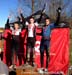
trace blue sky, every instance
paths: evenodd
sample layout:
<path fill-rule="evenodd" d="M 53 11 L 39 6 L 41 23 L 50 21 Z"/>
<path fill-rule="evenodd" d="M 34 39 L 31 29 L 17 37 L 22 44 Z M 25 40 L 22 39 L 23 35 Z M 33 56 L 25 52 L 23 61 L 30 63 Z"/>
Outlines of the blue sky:
<path fill-rule="evenodd" d="M 17 8 L 17 0 L 1 0 L 0 3 L 0 27 L 4 27 L 5 24 L 10 11 L 10 9 L 13 10 L 16 6 Z"/>
<path fill-rule="evenodd" d="M 13 14 L 17 14 L 15 12 L 16 10 L 17 13 L 18 1 L 19 0 L 0 0 L 0 27 L 4 27 L 8 16 L 9 15 L 11 10 L 15 13 Z M 26 11 L 30 12 L 30 8 L 29 10 L 25 5 L 24 7 L 25 11 L 28 12 Z M 28 13 L 24 14 L 27 15 L 27 14 Z M 28 9 L 28 10 L 27 11 L 27 9 Z M 15 10 L 15 11 L 14 11 L 14 10 Z"/>

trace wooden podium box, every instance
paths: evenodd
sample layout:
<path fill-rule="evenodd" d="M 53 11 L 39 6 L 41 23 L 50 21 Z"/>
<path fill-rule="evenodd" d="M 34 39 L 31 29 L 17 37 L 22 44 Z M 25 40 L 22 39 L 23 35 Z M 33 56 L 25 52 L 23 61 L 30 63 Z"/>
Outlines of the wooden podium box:
<path fill-rule="evenodd" d="M 16 69 L 16 75 L 61 75 L 63 74 L 59 74 L 49 73 L 44 73 L 42 74 L 38 73 L 37 67 L 33 67 L 29 65 L 23 65 L 25 66 L 21 66 L 17 68 Z"/>
<path fill-rule="evenodd" d="M 35 67 L 33 67 L 29 65 L 24 65 L 26 66 L 21 66 L 16 69 L 16 75 L 41 75 L 37 72 L 37 68 Z"/>
<path fill-rule="evenodd" d="M 21 66 L 16 69 L 16 75 L 51 75 L 47 73 L 48 74 L 42 74 L 38 73 L 37 67 L 33 67 L 29 65 L 24 65 L 26 66 Z"/>

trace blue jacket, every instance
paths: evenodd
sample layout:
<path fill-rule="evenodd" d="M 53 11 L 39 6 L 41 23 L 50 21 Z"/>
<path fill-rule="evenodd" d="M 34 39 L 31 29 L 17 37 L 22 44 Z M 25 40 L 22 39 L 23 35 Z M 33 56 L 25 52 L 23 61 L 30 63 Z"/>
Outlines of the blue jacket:
<path fill-rule="evenodd" d="M 54 27 L 55 29 L 55 24 L 53 23 L 51 24 L 50 24 L 47 26 L 43 27 L 42 36 L 45 38 L 50 38 L 51 31 Z"/>

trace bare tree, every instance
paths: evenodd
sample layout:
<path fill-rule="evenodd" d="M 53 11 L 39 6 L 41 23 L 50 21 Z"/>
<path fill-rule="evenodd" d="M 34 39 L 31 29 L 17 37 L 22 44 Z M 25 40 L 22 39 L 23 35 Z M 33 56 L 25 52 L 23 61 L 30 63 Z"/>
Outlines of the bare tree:
<path fill-rule="evenodd" d="M 34 0 L 32 0 L 32 13 L 34 13 Z"/>
<path fill-rule="evenodd" d="M 28 15 L 30 15 L 35 12 L 43 8 L 43 7 L 46 2 L 47 7 L 46 5 L 46 12 L 45 13 L 50 16 L 51 19 L 55 20 L 56 18 L 56 11 L 58 7 L 61 7 L 62 9 L 61 20 L 65 20 L 69 18 L 72 19 L 69 17 L 72 17 L 72 13 L 72 9 L 70 5 L 71 1 L 72 0 L 66 0 L 66 3 L 65 0 L 18 0 L 18 8 L 19 8 L 23 9 L 21 10 L 24 11 L 24 16 L 26 16 L 27 12 L 27 11 L 24 7 L 25 5 L 28 9 L 29 10 L 31 10 L 30 14 L 28 11 Z M 69 13 L 67 12 L 70 11 Z M 70 14 L 71 16 L 69 16 Z M 70 7 L 69 7 L 69 6 L 70 6 Z"/>

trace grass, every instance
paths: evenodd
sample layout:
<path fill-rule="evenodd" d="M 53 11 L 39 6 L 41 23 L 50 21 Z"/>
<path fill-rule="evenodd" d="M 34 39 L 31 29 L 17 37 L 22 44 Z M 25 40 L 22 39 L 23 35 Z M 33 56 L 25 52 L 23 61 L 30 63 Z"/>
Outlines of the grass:
<path fill-rule="evenodd" d="M 72 28 L 70 31 L 70 65 L 72 65 Z"/>

